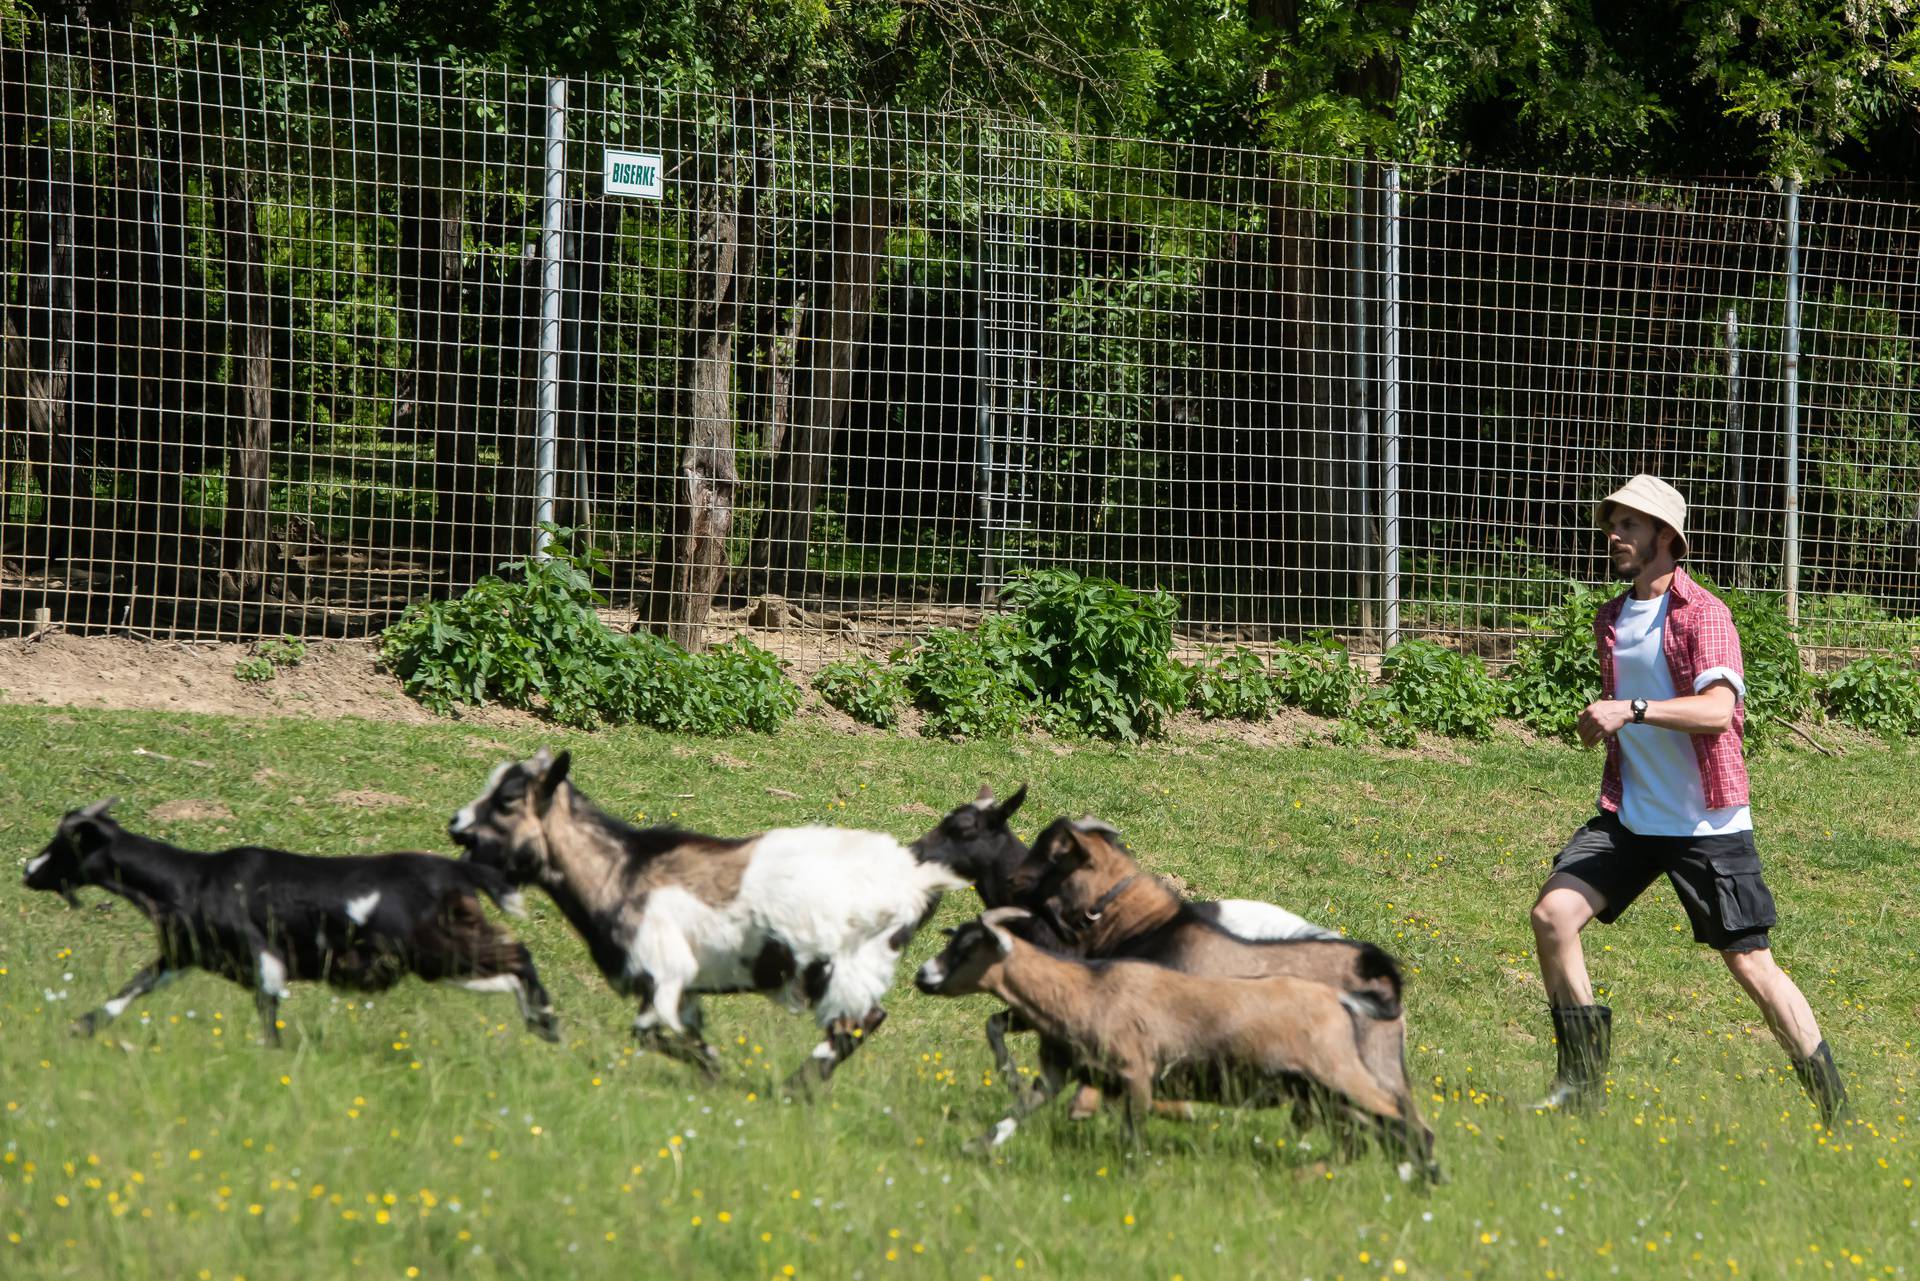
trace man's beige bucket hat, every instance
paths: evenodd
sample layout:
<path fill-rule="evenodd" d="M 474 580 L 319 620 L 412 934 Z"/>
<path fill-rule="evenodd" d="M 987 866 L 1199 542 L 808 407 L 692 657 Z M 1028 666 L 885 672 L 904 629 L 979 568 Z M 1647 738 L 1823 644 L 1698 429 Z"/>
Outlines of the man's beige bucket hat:
<path fill-rule="evenodd" d="M 1616 504 L 1650 516 L 1672 528 L 1676 535 L 1674 554 L 1676 559 L 1686 556 L 1687 544 L 1685 529 L 1686 501 L 1677 489 L 1654 476 L 1644 473 L 1635 476 L 1624 485 L 1598 502 L 1594 512 L 1596 522 L 1603 531 L 1609 528 L 1609 509 Z"/>

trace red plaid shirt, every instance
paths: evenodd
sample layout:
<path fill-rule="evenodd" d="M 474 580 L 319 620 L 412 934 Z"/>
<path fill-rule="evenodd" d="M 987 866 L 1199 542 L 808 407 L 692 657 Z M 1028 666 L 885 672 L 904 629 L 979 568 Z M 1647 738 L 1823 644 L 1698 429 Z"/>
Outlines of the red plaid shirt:
<path fill-rule="evenodd" d="M 1680 696 L 1692 695 L 1697 675 L 1717 667 L 1726 667 L 1745 679 L 1740 644 L 1728 607 L 1677 567 L 1669 591 L 1669 605 L 1661 643 L 1675 689 Z M 1716 735 L 1691 735 L 1707 807 L 1714 810 L 1748 803 L 1748 778 L 1743 758 L 1744 702 L 1737 701 L 1730 728 Z M 1614 699 L 1616 623 L 1628 592 L 1599 608 L 1594 627 L 1599 649 L 1603 699 Z M 1599 805 L 1612 813 L 1620 809 L 1623 790 L 1620 747 L 1616 739 L 1609 738 Z"/>

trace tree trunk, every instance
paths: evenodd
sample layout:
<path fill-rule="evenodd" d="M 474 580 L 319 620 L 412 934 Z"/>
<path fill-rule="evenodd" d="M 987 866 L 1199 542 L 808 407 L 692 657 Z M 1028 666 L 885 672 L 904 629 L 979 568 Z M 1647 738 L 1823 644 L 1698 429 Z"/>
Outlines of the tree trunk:
<path fill-rule="evenodd" d="M 755 560 L 769 568 L 780 589 L 791 593 L 790 577 L 805 570 L 815 511 L 821 496 L 833 441 L 848 414 L 856 359 L 871 321 L 873 297 L 894 211 L 888 195 L 867 193 L 848 200 L 844 219 L 835 230 L 831 264 L 831 284 L 825 308 L 814 310 L 800 354 L 806 372 L 784 451 L 777 462 L 769 501 L 767 532 Z"/>
<path fill-rule="evenodd" d="M 670 562 L 656 567 L 649 617 L 656 625 L 664 623 L 667 636 L 690 651 L 702 650 L 713 597 L 724 579 L 738 482 L 734 449 L 733 368 L 743 219 L 749 219 L 757 185 L 743 182 L 730 197 L 722 193 L 706 225 L 694 277 L 702 286 L 692 325 L 693 352 L 682 389 L 681 415 L 686 424 L 680 466 L 680 498 Z"/>
<path fill-rule="evenodd" d="M 269 468 L 272 426 L 271 315 L 253 177 L 229 178 L 223 201 L 223 232 L 229 349 L 236 375 L 231 384 L 227 442 L 227 508 L 223 532 L 226 544 L 224 588 L 231 588 L 243 599 L 260 597 L 265 589 L 269 530 Z"/>
<path fill-rule="evenodd" d="M 429 176 L 417 190 L 405 194 L 402 205 L 402 275 L 412 321 L 414 373 L 412 406 L 417 438 L 432 441 L 436 517 L 429 540 L 431 551 L 447 560 L 450 590 L 457 591 L 477 578 L 476 534 L 489 523 L 478 462 L 477 406 L 467 386 L 461 320 L 466 271 L 464 195 L 444 190 Z"/>

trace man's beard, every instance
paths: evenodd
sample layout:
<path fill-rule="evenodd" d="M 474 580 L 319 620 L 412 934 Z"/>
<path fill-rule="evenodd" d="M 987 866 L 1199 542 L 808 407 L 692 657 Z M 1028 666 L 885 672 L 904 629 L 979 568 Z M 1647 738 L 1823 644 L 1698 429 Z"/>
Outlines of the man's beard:
<path fill-rule="evenodd" d="M 1621 550 L 1625 552 L 1625 557 L 1617 553 L 1610 554 L 1610 562 L 1617 579 L 1624 581 L 1634 581 L 1650 559 L 1637 547 L 1629 545 Z"/>

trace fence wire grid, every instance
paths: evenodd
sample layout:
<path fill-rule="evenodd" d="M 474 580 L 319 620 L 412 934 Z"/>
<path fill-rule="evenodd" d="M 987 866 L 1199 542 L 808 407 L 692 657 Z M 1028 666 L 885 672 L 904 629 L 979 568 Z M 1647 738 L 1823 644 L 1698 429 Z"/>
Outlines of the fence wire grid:
<path fill-rule="evenodd" d="M 535 546 L 547 521 L 606 556 L 609 613 L 693 644 L 746 627 L 829 648 L 882 648 L 989 608 L 1010 573 L 1059 565 L 1177 594 L 1187 641 L 1257 642 L 1326 629 L 1365 649 L 1412 635 L 1442 635 L 1496 657 L 1571 586 L 1606 577 L 1591 503 L 1634 471 L 1657 471 L 1687 492 L 1695 566 L 1720 584 L 1788 593 L 1807 644 L 1844 651 L 1912 648 L 1920 630 L 1920 440 L 1913 405 L 1920 249 L 1912 204 L 1867 187 L 1785 191 L 1754 181 L 1660 183 L 1375 163 L 1055 132 L 1000 118 L 689 92 L 53 24 L 12 35 L 0 52 L 0 269 L 5 417 L 0 423 L 0 624 L 202 639 L 372 634 L 414 600 L 453 593 Z"/>

